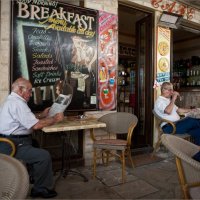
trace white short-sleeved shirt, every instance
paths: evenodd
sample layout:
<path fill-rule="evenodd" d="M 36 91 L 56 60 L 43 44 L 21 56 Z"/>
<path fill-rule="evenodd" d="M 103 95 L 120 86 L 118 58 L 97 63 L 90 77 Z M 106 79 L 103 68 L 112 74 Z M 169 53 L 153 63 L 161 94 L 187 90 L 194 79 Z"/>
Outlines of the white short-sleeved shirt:
<path fill-rule="evenodd" d="M 0 134 L 9 135 L 11 134 L 16 135 L 23 135 L 30 134 L 32 131 L 31 127 L 32 127 L 39 121 L 31 111 L 27 104 L 27 102 L 21 97 L 17 94 L 13 92 L 7 97 L 7 98 L 5 102 L 0 108 Z"/>
<path fill-rule="evenodd" d="M 173 122 L 177 121 L 181 118 L 180 117 L 177 112 L 178 107 L 174 104 L 173 110 L 172 110 L 171 114 L 168 114 L 164 112 L 165 108 L 170 104 L 170 99 L 168 98 L 162 97 L 164 96 L 159 96 L 155 103 L 154 108 L 154 110 L 161 118 L 166 119 Z M 166 124 L 167 123 L 160 125 L 162 126 Z"/>

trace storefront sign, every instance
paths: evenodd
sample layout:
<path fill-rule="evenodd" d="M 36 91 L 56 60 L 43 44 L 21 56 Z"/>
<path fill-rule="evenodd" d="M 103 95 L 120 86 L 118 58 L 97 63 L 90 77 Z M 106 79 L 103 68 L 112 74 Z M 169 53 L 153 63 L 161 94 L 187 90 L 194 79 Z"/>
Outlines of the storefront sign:
<path fill-rule="evenodd" d="M 69 82 L 72 86 L 74 91 L 74 96 L 70 105 L 72 109 L 89 109 L 96 108 L 96 101 L 93 100 L 96 98 L 97 63 L 97 11 L 74 6 L 57 1 L 41 0 L 43 1 L 33 0 L 18 0 L 16 1 L 12 1 L 12 31 L 11 54 L 12 81 L 21 76 L 28 78 L 31 82 L 34 88 L 45 87 L 45 90 L 41 91 L 41 93 L 47 92 L 47 88 L 54 85 L 56 81 L 60 79 Z M 48 96 L 54 97 L 53 91 L 51 91 L 52 94 Z M 64 76 L 68 73 L 68 77 Z M 46 99 L 43 94 L 43 98 Z"/>
<path fill-rule="evenodd" d="M 192 20 L 194 17 L 195 13 L 195 9 L 192 7 L 185 4 L 180 3 L 173 0 L 151 0 L 151 4 L 154 8 L 163 10 L 171 13 L 175 13 L 181 15 L 186 19 L 188 20 Z"/>
<path fill-rule="evenodd" d="M 163 83 L 161 82 L 169 81 L 170 79 L 170 43 L 171 33 L 170 29 L 165 28 L 161 27 L 158 27 L 157 30 L 157 75 L 156 79 L 159 84 Z"/>

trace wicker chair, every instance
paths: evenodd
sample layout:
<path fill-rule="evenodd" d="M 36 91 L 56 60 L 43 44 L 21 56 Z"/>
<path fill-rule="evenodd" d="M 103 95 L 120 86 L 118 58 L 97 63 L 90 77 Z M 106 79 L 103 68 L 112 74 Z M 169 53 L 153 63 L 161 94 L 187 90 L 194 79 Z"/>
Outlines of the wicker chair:
<path fill-rule="evenodd" d="M 105 115 L 100 118 L 99 117 L 99 121 L 106 123 L 106 126 L 105 130 L 108 134 L 108 139 L 99 139 L 98 141 L 92 133 L 91 138 L 92 136 L 94 142 L 93 146 L 94 150 L 93 157 L 93 177 L 96 177 L 96 162 L 98 158 L 102 159 L 102 162 L 104 163 L 105 158 L 108 165 L 110 155 L 111 156 L 117 156 L 120 160 L 122 164 L 122 181 L 124 184 L 125 180 L 125 156 L 128 156 L 131 162 L 133 168 L 134 166 L 133 162 L 132 160 L 130 147 L 131 145 L 131 140 L 133 132 L 134 129 L 137 124 L 138 120 L 136 116 L 130 113 L 122 112 L 113 112 L 115 113 L 110 113 Z M 118 139 L 110 139 L 109 137 L 110 133 L 119 134 L 127 134 L 126 140 Z"/>
<path fill-rule="evenodd" d="M 171 135 L 167 134 L 163 134 L 161 138 L 162 142 L 169 151 L 170 151 L 175 155 L 176 159 L 176 164 L 179 178 L 184 197 L 186 199 L 192 198 L 193 199 L 199 199 L 200 197 L 200 162 L 197 161 L 193 159 L 192 160 L 192 156 L 197 153 L 200 149 L 200 147 L 188 141 L 178 137 Z"/>
<path fill-rule="evenodd" d="M 10 156 L 4 154 L 0 154 L 0 181 L 0 199 L 8 199 L 6 200 L 13 199 L 25 199 L 27 196 L 29 189 L 29 176 L 25 166 L 18 160 Z"/>
<path fill-rule="evenodd" d="M 4 143 L 10 146 L 11 147 L 11 151 L 9 155 L 13 157 L 14 156 L 16 152 L 16 148 L 14 143 L 9 139 L 8 138 L 0 137 L 0 142 Z M 2 153 L 1 151 L 0 153 Z"/>
<path fill-rule="evenodd" d="M 161 125 L 164 121 L 165 122 L 171 125 L 173 129 L 171 133 L 169 134 L 176 135 L 178 137 L 180 137 L 189 141 L 191 140 L 191 136 L 188 134 L 187 133 L 183 134 L 176 134 L 176 127 L 174 123 L 168 120 L 161 118 L 154 110 L 152 111 L 156 120 L 156 125 L 158 132 L 158 139 L 156 144 L 155 145 L 154 150 L 152 155 L 156 154 L 155 153 L 159 148 L 161 144 L 161 137 L 163 133 L 164 135 L 163 129 L 162 131 Z"/>

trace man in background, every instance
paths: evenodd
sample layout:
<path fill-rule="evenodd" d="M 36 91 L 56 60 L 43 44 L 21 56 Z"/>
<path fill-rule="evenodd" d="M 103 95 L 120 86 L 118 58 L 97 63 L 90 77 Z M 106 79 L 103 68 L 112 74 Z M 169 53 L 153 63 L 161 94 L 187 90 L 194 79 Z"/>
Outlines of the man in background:
<path fill-rule="evenodd" d="M 180 120 L 180 118 L 179 114 L 185 114 L 191 111 L 192 111 L 192 109 L 182 108 L 177 107 L 175 103 L 175 101 L 181 96 L 178 92 L 173 90 L 173 84 L 169 82 L 164 82 L 161 86 L 161 96 L 159 96 L 155 103 L 154 110 L 161 118 L 166 119 L 175 123 L 176 127 L 176 133 L 179 134 L 183 134 L 187 133 L 187 134 L 191 135 L 194 140 L 195 144 L 200 145 L 200 119 L 197 119 L 189 117 L 185 117 L 185 118 Z M 161 124 L 164 133 L 171 133 L 173 128 L 170 124 L 164 123 L 166 124 Z"/>
<path fill-rule="evenodd" d="M 24 78 L 18 78 L 12 85 L 12 91 L 4 103 L 0 108 L 0 137 L 10 138 L 15 143 L 16 147 L 16 152 L 15 157 L 20 160 L 22 160 L 27 164 L 31 166 L 31 174 L 33 177 L 34 185 L 31 191 L 31 197 L 39 197 L 48 198 L 55 197 L 57 194 L 53 188 L 54 186 L 52 166 L 52 161 L 50 155 L 46 150 L 38 148 L 32 146 L 32 140 L 31 135 L 34 130 L 42 129 L 43 127 L 51 125 L 63 120 L 64 116 L 63 113 L 59 113 L 52 117 L 48 117 L 49 108 L 47 108 L 42 112 L 35 115 L 31 111 L 27 104 L 27 103 L 32 95 L 32 86 L 30 82 Z M 0 151 L 6 154 L 9 154 L 9 148 L 4 144 L 0 142 Z"/>

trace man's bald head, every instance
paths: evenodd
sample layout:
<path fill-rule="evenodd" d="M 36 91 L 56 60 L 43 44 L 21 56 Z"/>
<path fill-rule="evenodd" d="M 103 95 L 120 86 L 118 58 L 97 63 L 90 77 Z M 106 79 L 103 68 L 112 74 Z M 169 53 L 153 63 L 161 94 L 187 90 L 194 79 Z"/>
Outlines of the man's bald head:
<path fill-rule="evenodd" d="M 12 87 L 12 92 L 14 92 L 20 96 L 28 102 L 30 98 L 32 95 L 32 85 L 29 80 L 28 80 L 24 78 L 18 78 L 17 80 L 13 82 Z"/>
<path fill-rule="evenodd" d="M 17 93 L 20 89 L 22 87 L 26 88 L 26 87 L 31 85 L 30 81 L 27 80 L 27 79 L 20 77 L 22 78 L 19 78 L 13 82 L 12 87 L 12 91 Z"/>

